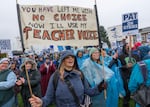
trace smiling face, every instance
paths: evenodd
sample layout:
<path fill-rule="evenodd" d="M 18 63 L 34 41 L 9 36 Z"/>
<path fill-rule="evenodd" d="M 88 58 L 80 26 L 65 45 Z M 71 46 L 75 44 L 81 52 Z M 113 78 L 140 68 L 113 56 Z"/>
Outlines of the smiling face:
<path fill-rule="evenodd" d="M 97 60 L 100 58 L 100 52 L 99 51 L 95 51 L 94 53 L 93 51 L 91 58 L 92 56 L 92 59 L 96 61 Z"/>
<path fill-rule="evenodd" d="M 73 68 L 75 61 L 75 57 L 73 56 L 67 56 L 64 60 L 64 64 L 66 68 Z"/>
<path fill-rule="evenodd" d="M 9 65 L 9 61 L 2 61 L 4 62 L 0 63 L 0 71 L 5 70 L 7 69 Z"/>

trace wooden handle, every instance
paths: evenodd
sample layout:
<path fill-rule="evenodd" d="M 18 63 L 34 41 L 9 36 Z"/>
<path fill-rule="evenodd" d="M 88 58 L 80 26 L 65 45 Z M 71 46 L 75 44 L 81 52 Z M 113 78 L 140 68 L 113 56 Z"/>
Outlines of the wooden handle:
<path fill-rule="evenodd" d="M 104 51 L 101 49 L 102 62 L 102 69 L 104 81 L 105 81 L 105 76 L 104 63 Z M 107 92 L 105 88 L 104 93 L 104 98 L 106 101 L 107 97 Z"/>
<path fill-rule="evenodd" d="M 30 93 L 31 97 L 33 95 L 31 86 L 29 77 L 27 69 L 25 67 L 25 69 L 27 80 Z"/>
<path fill-rule="evenodd" d="M 107 92 L 105 88 L 104 93 L 104 98 L 106 101 L 107 97 Z"/>

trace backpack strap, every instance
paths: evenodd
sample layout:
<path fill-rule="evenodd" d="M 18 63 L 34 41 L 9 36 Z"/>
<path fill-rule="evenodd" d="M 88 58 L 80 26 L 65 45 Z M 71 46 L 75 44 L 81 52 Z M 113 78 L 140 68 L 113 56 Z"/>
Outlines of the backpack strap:
<path fill-rule="evenodd" d="M 54 73 L 53 80 L 53 84 L 55 92 L 56 90 L 59 78 L 59 70 L 56 70 Z M 82 72 L 80 70 L 81 74 L 81 79 L 84 86 L 84 76 Z"/>
<path fill-rule="evenodd" d="M 74 99 L 74 100 L 78 106 L 79 107 L 80 107 L 80 101 L 77 95 L 76 94 L 76 93 L 71 83 L 68 79 L 65 79 L 65 83 L 67 84 L 68 88 L 70 91 Z"/>
<path fill-rule="evenodd" d="M 142 76 L 143 74 L 144 83 L 145 85 L 147 78 L 147 69 L 146 65 L 144 61 L 142 61 L 138 62 L 139 65 L 141 70 Z"/>
<path fill-rule="evenodd" d="M 59 75 L 59 71 L 57 69 L 54 73 L 53 80 L 54 91 L 56 91 L 57 85 L 58 85 Z"/>

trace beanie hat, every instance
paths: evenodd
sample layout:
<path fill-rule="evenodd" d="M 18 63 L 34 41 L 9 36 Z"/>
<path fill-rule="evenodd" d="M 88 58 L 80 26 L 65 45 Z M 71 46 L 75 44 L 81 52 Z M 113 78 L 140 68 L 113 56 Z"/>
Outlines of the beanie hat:
<path fill-rule="evenodd" d="M 136 42 L 133 47 L 132 49 L 134 50 L 141 46 L 142 44 L 140 42 Z"/>
<path fill-rule="evenodd" d="M 93 47 L 92 47 L 89 52 L 89 56 L 91 56 L 95 51 L 99 51 L 97 48 Z"/>
<path fill-rule="evenodd" d="M 142 45 L 140 42 L 136 42 L 134 46 L 137 48 Z"/>
<path fill-rule="evenodd" d="M 2 62 L 6 61 L 10 62 L 9 58 L 2 58 L 0 61 L 0 63 L 4 63 Z"/>
<path fill-rule="evenodd" d="M 9 68 L 11 64 L 10 63 L 10 59 L 8 58 L 3 58 L 0 60 L 0 64 L 4 62 L 4 61 L 8 61 L 9 64 L 8 65 L 7 70 Z"/>
<path fill-rule="evenodd" d="M 71 50 L 65 50 L 67 51 L 62 51 L 60 54 L 60 61 L 62 61 L 68 56 L 74 56 L 75 58 L 75 56 Z"/>

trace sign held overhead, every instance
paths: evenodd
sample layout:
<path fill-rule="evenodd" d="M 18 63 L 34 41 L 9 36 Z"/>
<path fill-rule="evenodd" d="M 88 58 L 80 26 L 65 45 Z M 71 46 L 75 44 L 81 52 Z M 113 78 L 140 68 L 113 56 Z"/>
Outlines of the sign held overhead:
<path fill-rule="evenodd" d="M 123 14 L 122 17 L 122 31 L 124 35 L 134 35 L 138 33 L 138 13 L 136 12 L 134 12 L 132 13 Z"/>

